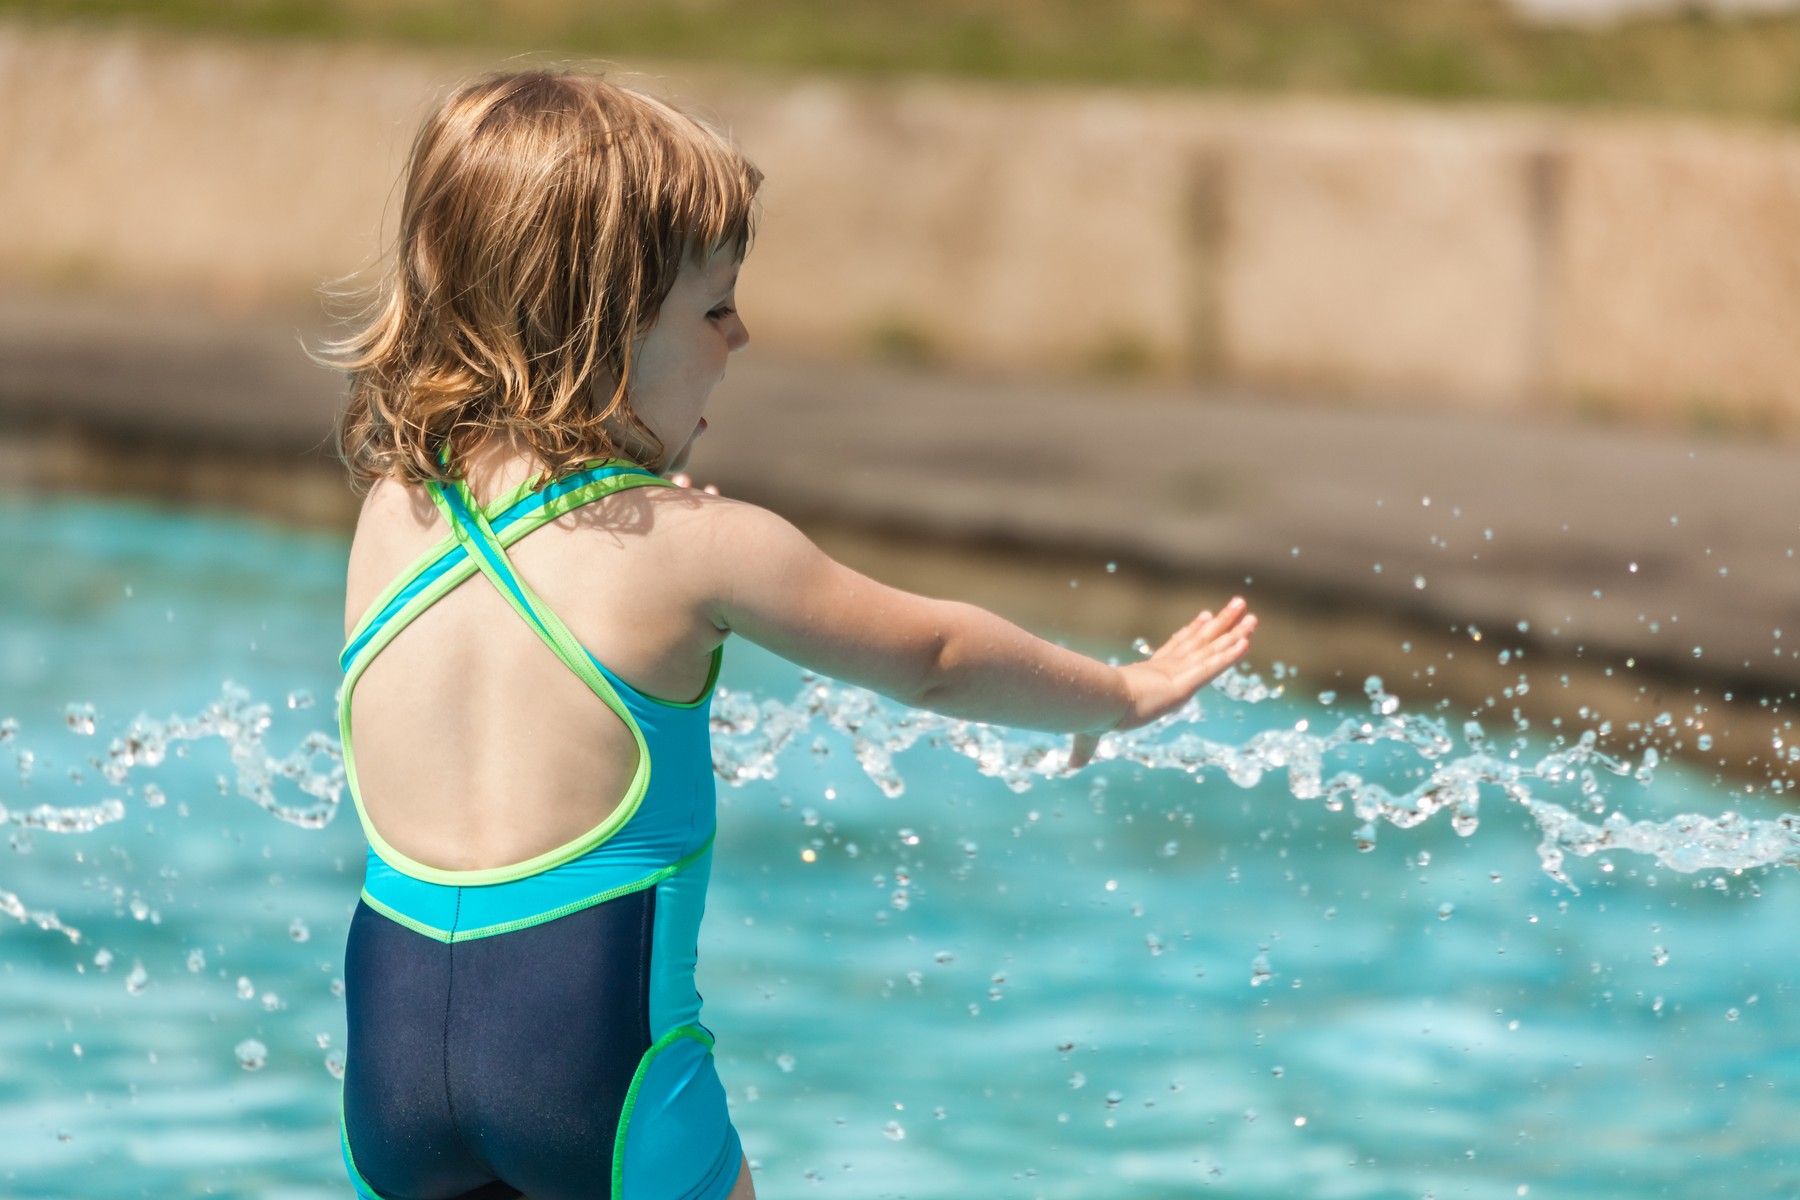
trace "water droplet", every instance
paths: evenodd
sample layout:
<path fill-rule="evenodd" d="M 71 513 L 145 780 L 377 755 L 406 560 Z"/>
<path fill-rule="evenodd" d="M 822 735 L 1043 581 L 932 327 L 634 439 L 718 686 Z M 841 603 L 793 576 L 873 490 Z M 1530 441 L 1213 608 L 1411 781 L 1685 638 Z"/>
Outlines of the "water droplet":
<path fill-rule="evenodd" d="M 1437 911 L 1437 915 L 1440 920 L 1447 920 L 1454 914 L 1454 905 L 1448 901 L 1439 905 Z"/>
<path fill-rule="evenodd" d="M 784 1073 L 791 1073 L 795 1070 L 796 1061 L 793 1055 L 784 1053 L 777 1056 L 776 1063 L 779 1069 Z"/>
<path fill-rule="evenodd" d="M 96 952 L 92 960 L 93 964 L 102 972 L 106 972 L 114 960 L 114 955 L 109 949 L 101 947 Z"/>
<path fill-rule="evenodd" d="M 934 961 L 940 965 L 946 965 L 954 961 L 954 954 L 947 950 L 940 950 L 934 954 Z"/>
<path fill-rule="evenodd" d="M 255 989 L 250 979 L 246 976 L 240 976 L 236 982 L 236 996 L 242 1000 L 252 1000 L 255 996 Z"/>
<path fill-rule="evenodd" d="M 1267 955 L 1258 953 L 1252 961 L 1250 982 L 1252 986 L 1260 986 L 1271 978 L 1273 973 Z"/>
<path fill-rule="evenodd" d="M 204 951 L 198 947 L 189 951 L 186 957 L 187 969 L 192 973 L 199 973 L 204 969 L 206 961 Z"/>
<path fill-rule="evenodd" d="M 1711 750 L 1713 746 L 1713 737 L 1709 734 L 1700 734 L 1696 740 L 1696 746 L 1699 751 L 1703 752 L 1707 752 Z"/>
<path fill-rule="evenodd" d="M 1117 1108 L 1124 1098 L 1123 1093 L 1115 1089 L 1107 1092 L 1104 1098 L 1106 1106 L 1109 1110 Z"/>
<path fill-rule="evenodd" d="M 65 720 L 70 731 L 79 735 L 91 735 L 95 732 L 97 714 L 93 705 L 86 703 L 69 703 L 65 710 Z"/>
<path fill-rule="evenodd" d="M 1085 1074 L 1081 1072 L 1073 1072 L 1068 1079 L 1068 1086 L 1073 1090 L 1079 1090 L 1085 1087 L 1087 1080 Z"/>
<path fill-rule="evenodd" d="M 896 1142 L 903 1140 L 906 1136 L 904 1128 L 897 1121 L 891 1120 L 884 1125 L 883 1134 L 888 1140 Z"/>
<path fill-rule="evenodd" d="M 233 1051 L 238 1063 L 244 1070 L 253 1071 L 262 1069 L 267 1063 L 268 1051 L 266 1046 L 257 1039 L 249 1038 L 237 1044 Z"/>
<path fill-rule="evenodd" d="M 1734 1022 L 1738 1020 L 1740 1016 L 1740 1012 L 1735 1006 L 1726 1010 L 1725 1017 L 1728 1022 Z"/>
<path fill-rule="evenodd" d="M 920 841 L 919 835 L 914 830 L 902 828 L 897 835 L 899 840 L 903 845 L 912 846 L 918 845 Z"/>
<path fill-rule="evenodd" d="M 1115 562 L 1108 562 L 1105 566 L 1106 572 L 1110 574 L 1116 573 L 1118 569 L 1118 564 Z"/>
<path fill-rule="evenodd" d="M 1669 959 L 1669 954 L 1665 947 L 1659 945 L 1655 945 L 1652 951 L 1652 959 L 1654 964 L 1659 967 L 1665 965 Z"/>
<path fill-rule="evenodd" d="M 1426 588 L 1427 582 L 1423 575 L 1416 575 L 1413 581 L 1413 585 L 1415 589 L 1422 590 Z"/>
<path fill-rule="evenodd" d="M 289 938 L 298 943 L 307 942 L 310 938 L 310 929 L 302 918 L 296 917 L 291 920 L 288 929 Z"/>
<path fill-rule="evenodd" d="M 142 789 L 142 798 L 146 806 L 150 808 L 160 808 L 166 803 L 166 797 L 161 788 L 152 783 L 146 783 Z"/>
<path fill-rule="evenodd" d="M 262 994 L 261 1003 L 265 1011 L 273 1012 L 285 1007 L 284 1003 L 276 993 L 270 991 Z"/>
<path fill-rule="evenodd" d="M 148 981 L 147 971 L 140 962 L 134 964 L 125 981 L 126 988 L 129 993 L 135 995 L 142 994 L 147 987 Z"/>
<path fill-rule="evenodd" d="M 343 1080 L 345 1067 L 345 1055 L 342 1049 L 331 1049 L 324 1055 L 323 1063 L 330 1077 L 335 1080 Z"/>

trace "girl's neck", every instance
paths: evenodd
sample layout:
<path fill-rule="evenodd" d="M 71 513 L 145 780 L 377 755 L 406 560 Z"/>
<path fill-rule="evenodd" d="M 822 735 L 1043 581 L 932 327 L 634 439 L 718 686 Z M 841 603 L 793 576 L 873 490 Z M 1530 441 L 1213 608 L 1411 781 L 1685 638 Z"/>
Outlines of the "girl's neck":
<path fill-rule="evenodd" d="M 545 474 L 547 467 L 524 443 L 503 432 L 495 434 L 473 448 L 457 453 L 457 462 L 470 489 L 479 502 L 485 503 L 527 481 Z"/>
<path fill-rule="evenodd" d="M 471 491 L 479 502 L 485 503 L 545 471 L 544 465 L 528 448 L 517 442 L 508 434 L 501 433 L 490 437 L 475 447 L 458 455 L 461 471 Z"/>

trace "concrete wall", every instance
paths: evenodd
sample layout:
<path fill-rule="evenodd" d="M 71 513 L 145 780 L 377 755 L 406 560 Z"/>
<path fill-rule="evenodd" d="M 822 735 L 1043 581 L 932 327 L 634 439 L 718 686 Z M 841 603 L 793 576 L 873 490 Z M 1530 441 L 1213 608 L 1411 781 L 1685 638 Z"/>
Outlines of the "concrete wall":
<path fill-rule="evenodd" d="M 683 68 L 642 75 L 641 82 L 727 125 L 767 173 L 764 227 L 740 296 L 755 335 L 766 344 L 811 352 L 908 354 L 1011 369 L 1181 372 L 1309 391 L 1481 406 L 1555 405 L 1762 426 L 1800 419 L 1800 136 L 1734 126 L 1352 103 L 1250 102 L 1154 93 L 1003 88 L 923 82 L 870 85 Z M 286 301 L 377 260 L 405 147 L 424 108 L 445 85 L 489 65 L 472 60 L 325 46 L 228 43 L 0 25 L 0 278 L 16 283 L 182 292 L 234 307 Z"/>

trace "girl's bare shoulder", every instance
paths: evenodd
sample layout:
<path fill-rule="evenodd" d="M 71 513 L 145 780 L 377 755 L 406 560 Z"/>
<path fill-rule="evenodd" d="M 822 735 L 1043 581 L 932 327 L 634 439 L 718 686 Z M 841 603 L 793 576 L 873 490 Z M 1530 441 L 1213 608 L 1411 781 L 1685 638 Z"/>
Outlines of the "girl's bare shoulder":
<path fill-rule="evenodd" d="M 729 542 L 748 537 L 755 538 L 761 530 L 788 524 L 769 510 L 750 502 L 689 487 L 639 487 L 576 511 L 575 517 L 581 525 L 622 534 L 641 534 L 683 542 Z"/>
<path fill-rule="evenodd" d="M 398 481 L 385 479 L 376 482 L 366 495 L 355 526 L 347 566 L 346 589 L 346 625 L 353 625 L 371 603 L 398 573 L 441 538 L 445 532 L 429 498 L 423 488 L 411 488 Z"/>
<path fill-rule="evenodd" d="M 754 503 L 689 488 L 644 488 L 610 498 L 594 508 L 591 526 L 600 537 L 635 544 L 643 565 L 688 601 L 711 613 L 751 575 L 772 572 L 819 553 L 801 532 L 784 518 Z"/>

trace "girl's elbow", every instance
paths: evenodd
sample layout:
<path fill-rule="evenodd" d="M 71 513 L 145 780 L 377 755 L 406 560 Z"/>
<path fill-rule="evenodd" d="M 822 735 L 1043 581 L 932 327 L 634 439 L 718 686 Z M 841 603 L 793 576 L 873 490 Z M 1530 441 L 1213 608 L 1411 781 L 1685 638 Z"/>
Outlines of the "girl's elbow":
<path fill-rule="evenodd" d="M 912 707 L 933 710 L 941 705 L 953 686 L 953 666 L 949 639 L 937 633 L 911 656 L 910 668 L 899 682 L 895 698 Z"/>

